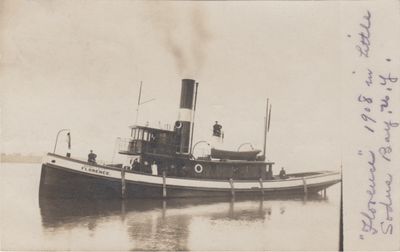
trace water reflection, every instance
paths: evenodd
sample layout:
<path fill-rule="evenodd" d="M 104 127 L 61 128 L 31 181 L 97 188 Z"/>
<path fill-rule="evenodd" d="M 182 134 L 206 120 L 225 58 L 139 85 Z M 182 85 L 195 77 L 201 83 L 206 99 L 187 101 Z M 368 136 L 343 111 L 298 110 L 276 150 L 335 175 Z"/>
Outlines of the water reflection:
<path fill-rule="evenodd" d="M 275 207 L 278 202 L 270 198 L 202 199 L 138 200 L 62 200 L 39 198 L 42 226 L 46 232 L 69 231 L 79 229 L 86 229 L 91 237 L 101 231 L 113 232 L 112 227 L 105 231 L 105 226 L 117 223 L 116 225 L 127 238 L 128 242 L 127 246 L 133 250 L 190 250 L 190 234 L 193 227 L 192 223 L 194 218 L 208 219 L 210 223 L 229 222 L 247 223 L 256 222 L 263 223 L 269 221 L 273 215 L 284 215 L 286 211 L 286 204 L 295 201 L 305 204 L 303 198 L 288 198 L 279 200 L 279 207 Z M 307 201 L 317 202 L 325 200 L 318 195 L 308 197 Z"/>
<path fill-rule="evenodd" d="M 24 165 L 4 165 L 0 170 L 4 185 L 2 196 L 6 204 L 2 204 L 1 230 L 5 230 L 2 234 L 2 249 L 17 251 L 33 250 L 42 251 L 90 251 L 97 250 L 101 251 L 156 250 L 237 251 L 294 250 L 307 251 L 338 250 L 340 185 L 329 188 L 327 201 L 320 197 L 308 197 L 307 202 L 302 198 L 241 198 L 237 197 L 234 201 L 227 199 L 205 199 L 157 200 L 130 200 L 126 201 L 116 200 L 51 200 L 38 197 L 39 192 L 40 166 Z"/>

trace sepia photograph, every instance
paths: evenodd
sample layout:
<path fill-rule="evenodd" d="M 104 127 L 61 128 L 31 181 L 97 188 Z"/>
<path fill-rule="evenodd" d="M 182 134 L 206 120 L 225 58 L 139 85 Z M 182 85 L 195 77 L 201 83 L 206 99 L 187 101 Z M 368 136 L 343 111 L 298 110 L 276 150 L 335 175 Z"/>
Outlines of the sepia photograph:
<path fill-rule="evenodd" d="M 399 179 L 399 126 L 400 12 L 400 1 L 215 1 L 5 0 L 0 2 L 0 136 L 1 228 L 0 251 L 312 251 L 399 250 Z"/>

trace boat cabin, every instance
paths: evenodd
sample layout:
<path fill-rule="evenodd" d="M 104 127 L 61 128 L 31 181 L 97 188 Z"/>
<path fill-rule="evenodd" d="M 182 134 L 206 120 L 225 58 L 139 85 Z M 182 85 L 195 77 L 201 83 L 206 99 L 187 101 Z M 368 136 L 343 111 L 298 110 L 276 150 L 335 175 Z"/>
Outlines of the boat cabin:
<path fill-rule="evenodd" d="M 182 84 L 178 118 L 174 125 L 173 130 L 168 130 L 136 125 L 130 127 L 131 133 L 131 138 L 121 142 L 119 154 L 129 155 L 124 166 L 133 172 L 144 173 L 150 174 L 156 176 L 172 176 L 190 178 L 227 180 L 225 179 L 244 180 L 272 179 L 272 162 L 265 162 L 265 153 L 258 155 L 262 151 L 257 150 L 245 151 L 231 151 L 211 148 L 210 154 L 205 156 L 196 158 L 192 155 L 193 133 L 195 107 L 197 100 L 197 91 L 198 83 L 190 79 L 183 79 Z M 214 137 L 221 137 L 221 126 L 217 122 L 213 127 Z"/>
<path fill-rule="evenodd" d="M 120 154 L 132 155 L 153 154 L 170 155 L 174 155 L 176 151 L 176 139 L 174 131 L 167 130 L 135 125 L 136 126 L 131 126 L 131 139 L 124 143 L 126 146 L 120 150 Z"/>
<path fill-rule="evenodd" d="M 158 170 L 157 174 L 161 176 L 164 170 L 167 176 L 196 178 L 211 179 L 227 179 L 232 178 L 236 180 L 249 179 L 272 179 L 272 163 L 256 160 L 256 156 L 260 151 L 235 152 L 218 150 L 212 149 L 209 156 L 196 159 L 192 156 L 183 155 L 177 151 L 179 144 L 179 135 L 174 131 L 154 128 L 143 126 L 131 126 L 131 138 L 124 141 L 118 153 L 132 156 L 132 160 L 130 169 L 134 172 L 147 173 L 151 173 L 151 164 L 156 163 Z"/>

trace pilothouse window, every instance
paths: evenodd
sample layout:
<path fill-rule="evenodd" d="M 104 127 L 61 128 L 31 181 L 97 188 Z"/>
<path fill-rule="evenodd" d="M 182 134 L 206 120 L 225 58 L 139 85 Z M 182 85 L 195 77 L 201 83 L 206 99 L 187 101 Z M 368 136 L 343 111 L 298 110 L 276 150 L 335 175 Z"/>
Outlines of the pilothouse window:
<path fill-rule="evenodd" d="M 138 140 L 143 140 L 143 133 L 144 133 L 143 129 L 139 129 Z"/>
<path fill-rule="evenodd" d="M 143 138 L 143 129 L 137 129 L 137 128 L 133 130 L 132 136 L 134 140 L 142 140 Z"/>

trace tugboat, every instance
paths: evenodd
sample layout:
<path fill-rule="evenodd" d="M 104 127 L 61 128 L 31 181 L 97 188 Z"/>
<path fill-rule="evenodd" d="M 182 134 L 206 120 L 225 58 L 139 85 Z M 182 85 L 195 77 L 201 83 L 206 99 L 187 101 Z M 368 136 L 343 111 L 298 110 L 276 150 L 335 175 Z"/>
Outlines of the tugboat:
<path fill-rule="evenodd" d="M 196 158 L 193 153 L 197 143 L 193 143 L 194 117 L 196 107 L 198 83 L 191 79 L 183 79 L 182 84 L 178 119 L 172 129 L 163 129 L 140 125 L 130 126 L 130 138 L 120 140 L 119 154 L 126 155 L 126 163 L 120 164 L 99 165 L 93 159 L 83 160 L 72 157 L 69 153 L 65 156 L 49 152 L 45 157 L 42 166 L 39 195 L 47 197 L 59 197 L 72 198 L 91 197 L 100 198 L 104 197 L 141 198 L 211 197 L 231 197 L 237 195 L 266 195 L 270 196 L 315 194 L 341 181 L 339 172 L 324 171 L 274 175 L 273 170 L 274 162 L 266 161 L 265 146 L 266 132 L 264 136 L 264 150 L 238 151 L 221 150 L 212 145 L 209 153 Z M 220 125 L 215 122 L 213 136 L 217 143 L 223 136 Z M 268 117 L 266 115 L 265 126 L 265 133 L 269 126 Z"/>

